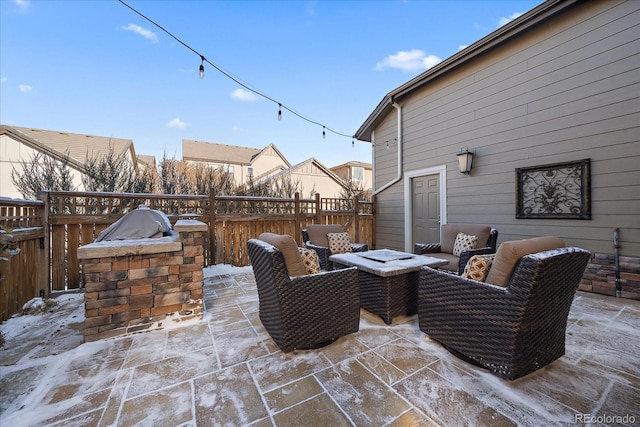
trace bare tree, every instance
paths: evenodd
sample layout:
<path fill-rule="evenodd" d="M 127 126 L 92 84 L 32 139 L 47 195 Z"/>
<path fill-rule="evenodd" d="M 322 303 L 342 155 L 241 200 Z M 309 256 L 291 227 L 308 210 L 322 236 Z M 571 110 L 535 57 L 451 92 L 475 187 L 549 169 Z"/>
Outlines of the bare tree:
<path fill-rule="evenodd" d="M 174 158 L 167 158 L 166 153 L 159 165 L 160 184 L 160 188 L 164 194 L 198 194 L 203 195 L 213 191 L 217 194 L 222 195 L 231 195 L 235 193 L 236 189 L 232 174 L 226 170 L 225 166 L 216 167 L 203 163 L 193 163 L 183 160 L 177 160 Z"/>
<path fill-rule="evenodd" d="M 291 175 L 287 175 L 278 177 L 272 184 L 271 188 L 273 197 L 293 198 L 296 192 L 302 194 L 303 188 L 301 181 L 299 177 L 294 182 Z"/>
<path fill-rule="evenodd" d="M 132 164 L 124 156 L 116 154 L 113 146 L 110 146 L 107 154 L 100 156 L 87 157 L 85 164 L 86 172 L 82 177 L 82 181 L 86 191 L 103 192 L 133 192 L 136 185 L 136 172 Z"/>
<path fill-rule="evenodd" d="M 195 194 L 194 178 L 192 177 L 193 173 L 189 171 L 189 164 L 184 160 L 177 160 L 174 158 L 168 158 L 165 153 L 163 158 L 159 165 L 160 175 L 160 188 L 164 194 Z"/>
<path fill-rule="evenodd" d="M 346 187 L 342 189 L 339 196 L 344 199 L 353 199 L 354 196 L 357 196 L 358 200 L 367 200 L 369 197 L 367 192 L 362 181 L 355 181 L 350 179 L 346 181 Z"/>
<path fill-rule="evenodd" d="M 14 167 L 11 173 L 12 182 L 25 199 L 37 199 L 38 192 L 46 190 L 55 191 L 71 191 L 75 190 L 72 180 L 72 173 L 69 163 L 69 157 L 67 152 L 61 160 L 59 160 L 40 152 L 36 152 L 29 160 L 20 160 L 21 171 L 19 171 Z"/>
<path fill-rule="evenodd" d="M 157 172 L 155 168 L 147 167 L 138 173 L 135 183 L 134 182 L 133 192 L 138 193 L 155 193 L 159 192 L 159 181 Z"/>
<path fill-rule="evenodd" d="M 229 195 L 234 193 L 235 189 L 235 184 L 232 175 L 223 167 L 214 167 L 200 163 L 190 165 L 195 189 L 195 194 L 209 194 L 212 190 L 215 194 L 224 195 Z"/>

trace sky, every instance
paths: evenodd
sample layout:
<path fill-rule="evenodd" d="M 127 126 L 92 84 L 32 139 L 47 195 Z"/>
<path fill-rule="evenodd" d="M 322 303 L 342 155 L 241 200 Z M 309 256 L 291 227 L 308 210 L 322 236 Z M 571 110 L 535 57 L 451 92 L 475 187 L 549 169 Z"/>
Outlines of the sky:
<path fill-rule="evenodd" d="M 371 144 L 351 138 L 388 92 L 540 4 L 542 0 L 458 1 L 335 1 L 162 1 L 146 0 L 54 1 L 0 0 L 0 124 L 134 140 L 136 154 L 182 159 L 182 139 L 262 149 L 272 142 L 293 166 L 313 156 L 328 168 L 350 161 L 371 162 Z M 200 56 L 204 57 L 204 78 L 199 78 Z M 282 107 L 282 120 L 278 120 L 279 103 Z"/>

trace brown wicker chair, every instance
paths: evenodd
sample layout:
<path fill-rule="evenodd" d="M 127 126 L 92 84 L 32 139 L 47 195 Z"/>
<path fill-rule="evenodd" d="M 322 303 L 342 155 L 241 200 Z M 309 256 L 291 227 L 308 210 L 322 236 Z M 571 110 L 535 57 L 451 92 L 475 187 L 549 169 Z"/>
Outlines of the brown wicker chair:
<path fill-rule="evenodd" d="M 420 272 L 418 299 L 419 328 L 459 357 L 490 370 L 500 376 L 511 380 L 524 376 L 553 362 L 565 353 L 565 338 L 567 319 L 575 293 L 590 257 L 590 252 L 582 249 L 569 247 L 546 251 L 524 256 L 518 261 L 506 287 L 498 286 L 466 279 L 429 268 L 423 268 Z"/>
<path fill-rule="evenodd" d="M 496 252 L 496 248 L 498 235 L 498 231 L 487 226 L 471 224 L 441 224 L 441 242 L 433 243 L 418 243 L 414 244 L 414 253 L 420 255 L 424 254 L 438 258 L 447 259 L 449 264 L 439 268 L 455 272 L 459 275 L 462 274 L 467 263 L 470 258 L 475 255 L 491 254 Z M 452 255 L 452 246 L 459 231 L 467 234 L 479 236 L 478 247 L 475 249 L 462 252 L 459 257 Z"/>
<path fill-rule="evenodd" d="M 307 226 L 307 228 L 302 230 L 303 245 L 308 248 L 315 250 L 318 255 L 320 266 L 322 270 L 333 270 L 333 263 L 328 259 L 332 254 L 329 247 L 326 235 L 329 233 L 337 233 L 345 231 L 343 226 L 339 224 L 311 224 Z M 363 252 L 368 250 L 368 245 L 363 243 L 351 243 L 351 252 Z"/>
<path fill-rule="evenodd" d="M 282 351 L 289 352 L 298 349 L 318 348 L 330 344 L 339 337 L 359 331 L 360 304 L 358 274 L 356 267 L 346 269 L 294 277 L 289 277 L 282 252 L 273 245 L 258 239 L 252 239 L 247 242 L 248 254 L 254 271 L 259 297 L 259 315 L 264 327 Z"/>

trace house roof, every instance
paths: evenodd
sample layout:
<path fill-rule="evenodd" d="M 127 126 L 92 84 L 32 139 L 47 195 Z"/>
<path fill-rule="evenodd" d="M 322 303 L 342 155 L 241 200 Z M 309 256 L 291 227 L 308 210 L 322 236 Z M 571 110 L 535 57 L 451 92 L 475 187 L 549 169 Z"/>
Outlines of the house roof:
<path fill-rule="evenodd" d="M 23 143 L 49 155 L 59 160 L 63 160 L 68 154 L 70 166 L 84 172 L 87 158 L 100 157 L 108 154 L 112 146 L 116 156 L 121 156 L 130 151 L 132 159 L 136 159 L 135 151 L 132 140 L 126 139 L 79 134 L 60 131 L 56 131 L 4 125 L 0 125 L 0 135 L 5 134 L 11 135 L 15 139 Z"/>
<path fill-rule="evenodd" d="M 404 98 L 449 72 L 462 66 L 480 55 L 497 48 L 507 41 L 539 25 L 552 16 L 580 2 L 580 0 L 548 0 L 521 16 L 502 26 L 493 32 L 452 56 L 448 58 L 388 93 L 355 133 L 357 139 L 371 142 L 373 129 L 384 119 L 393 108 L 393 104 L 400 101 Z"/>
<path fill-rule="evenodd" d="M 338 176 L 320 162 L 320 161 L 313 157 L 290 167 L 272 175 L 264 179 L 259 182 L 260 184 L 272 181 L 277 179 L 283 176 L 294 173 L 298 170 L 301 169 L 310 163 L 312 163 L 321 170 L 329 177 L 340 185 L 346 188 L 345 182 Z"/>
<path fill-rule="evenodd" d="M 156 165 L 156 160 L 155 156 L 151 155 L 137 155 L 137 159 L 139 163 L 141 163 L 147 167 L 155 167 Z"/>
<path fill-rule="evenodd" d="M 289 162 L 277 148 L 273 143 L 271 143 L 257 154 L 252 160 L 253 161 L 257 160 L 259 157 L 267 153 L 270 149 L 274 151 L 283 161 L 287 166 L 287 167 L 291 167 L 291 165 Z"/>
<path fill-rule="evenodd" d="M 212 162 L 220 163 L 243 164 L 250 164 L 253 158 L 260 153 L 262 149 L 251 148 L 199 141 L 187 139 L 182 139 L 182 155 L 184 160 Z"/>
<path fill-rule="evenodd" d="M 280 156 L 287 165 L 290 165 L 274 144 L 270 144 L 266 147 L 261 149 L 221 144 L 185 139 L 183 139 L 182 154 L 184 160 L 195 161 L 209 162 L 225 164 L 234 164 L 251 165 L 255 160 L 258 157 L 268 149 L 271 148 Z"/>
<path fill-rule="evenodd" d="M 332 171 L 343 168 L 348 167 L 362 167 L 365 169 L 372 169 L 372 165 L 373 164 L 364 162 L 356 161 L 349 161 L 347 162 L 330 168 Z"/>

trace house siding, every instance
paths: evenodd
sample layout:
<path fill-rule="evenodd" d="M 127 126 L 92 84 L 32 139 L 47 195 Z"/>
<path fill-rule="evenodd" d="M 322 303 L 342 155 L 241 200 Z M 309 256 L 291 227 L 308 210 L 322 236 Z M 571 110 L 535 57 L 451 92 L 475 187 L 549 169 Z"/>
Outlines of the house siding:
<path fill-rule="evenodd" d="M 640 256 L 640 34 L 640 1 L 619 2 L 604 1 L 578 3 L 525 33 L 430 82 L 424 87 L 395 101 L 403 107 L 403 172 L 446 165 L 446 184 L 447 222 L 487 223 L 499 229 L 499 242 L 543 235 L 557 235 L 571 245 L 583 247 L 593 252 L 612 253 L 612 229 L 619 226 L 621 232 L 621 255 Z M 515 168 L 591 158 L 591 220 L 515 219 Z M 377 243 L 379 247 L 404 248 L 403 205 L 410 203 L 402 198 L 402 181 L 377 195 Z M 375 129 L 374 169 L 376 189 L 395 177 L 397 170 L 394 146 L 387 150 L 381 142 L 394 137 L 396 112 L 392 110 Z M 457 172 L 456 154 L 463 146 L 475 153 L 473 170 L 469 177 Z"/>
<path fill-rule="evenodd" d="M 357 185 L 361 185 L 367 198 L 371 196 L 373 174 L 372 176 L 372 165 L 359 162 L 348 162 L 348 163 L 330 168 L 333 173 L 345 182 L 353 181 L 351 182 Z M 357 167 L 363 168 L 364 174 L 363 180 L 356 180 L 353 176 L 353 170 Z"/>
<path fill-rule="evenodd" d="M 269 171 L 273 171 L 270 175 L 278 172 L 281 170 L 276 168 L 280 167 L 284 169 L 288 168 L 289 166 L 272 147 L 268 147 L 260 153 L 252 162 L 250 166 L 245 166 L 243 170 L 244 174 L 241 178 L 241 183 L 247 182 L 248 176 L 248 167 L 253 167 L 253 174 L 254 178 L 257 176 L 262 176 Z"/>
<path fill-rule="evenodd" d="M 23 173 L 22 161 L 29 162 L 36 156 L 39 151 L 21 142 L 6 134 L 0 136 L 0 197 L 7 197 L 20 199 L 24 197 L 14 184 L 12 177 L 12 172 L 15 168 L 16 173 L 20 175 Z M 84 187 L 82 181 L 82 173 L 70 165 L 69 166 L 72 184 L 77 191 L 83 191 Z"/>
<path fill-rule="evenodd" d="M 329 176 L 315 164 L 313 162 L 309 162 L 292 172 L 291 178 L 294 183 L 299 182 L 301 195 L 303 197 L 314 197 L 317 192 L 324 197 L 339 197 L 342 191 L 344 191 L 344 187 Z"/>
<path fill-rule="evenodd" d="M 404 223 L 403 218 L 405 207 L 402 180 L 380 193 L 381 197 L 376 199 L 376 235 L 377 247 L 381 247 L 400 250 L 404 249 Z M 374 193 L 398 177 L 398 118 L 395 110 L 386 117 L 375 131 L 374 146 L 374 162 L 373 166 L 374 172 Z"/>

